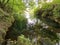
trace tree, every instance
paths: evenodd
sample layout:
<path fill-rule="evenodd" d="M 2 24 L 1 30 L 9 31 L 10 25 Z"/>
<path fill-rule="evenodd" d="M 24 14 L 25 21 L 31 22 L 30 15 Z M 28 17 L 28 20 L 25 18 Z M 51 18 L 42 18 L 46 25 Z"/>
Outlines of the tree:
<path fill-rule="evenodd" d="M 7 34 L 7 31 L 11 30 L 9 28 L 12 26 L 12 23 L 14 26 L 15 24 L 13 24 L 15 21 L 17 26 L 18 25 L 19 26 L 22 22 L 20 22 L 20 18 L 22 17 L 21 14 L 24 13 L 24 10 L 25 10 L 25 3 L 22 2 L 22 0 L 0 0 L 0 13 L 1 15 L 0 15 L 0 32 L 1 32 L 1 35 L 0 36 L 2 36 L 2 38 L 4 40 Z M 16 13 L 20 13 L 18 18 L 18 15 L 15 15 Z M 22 19 L 21 21 L 23 21 L 25 18 L 24 17 Z M 27 21 L 25 21 L 23 23 Z M 19 23 L 19 25 L 17 23 Z M 22 30 L 22 28 L 20 30 Z M 16 33 L 18 33 L 18 31 Z M 16 31 L 16 30 L 13 30 Z M 15 16 L 17 16 L 15 17 Z M 22 27 L 24 27 L 22 26 Z M 16 27 L 15 28 L 16 29 Z M 21 17 L 20 16 L 21 16 Z M 18 21 L 19 20 L 19 21 Z M 20 22 L 20 23 L 19 22 Z M 19 27 L 20 28 L 20 27 Z M 18 29 L 18 28 L 17 28 Z M 3 36 L 2 36 L 3 35 Z"/>
<path fill-rule="evenodd" d="M 27 25 L 27 20 L 24 15 L 20 15 L 22 14 L 18 15 L 20 14 L 16 14 L 14 18 L 15 20 L 12 25 L 7 32 L 6 37 L 6 39 L 10 39 L 9 38 L 13 40 L 16 40 L 19 35 L 21 35 L 21 34 L 25 29 L 26 31 Z"/>
<path fill-rule="evenodd" d="M 49 3 L 51 4 L 46 4 L 45 6 L 45 4 L 41 7 L 43 8 L 37 8 L 34 13 L 35 13 L 35 16 L 36 18 L 41 20 L 43 24 L 44 22 L 44 24 L 49 27 L 46 28 L 42 28 L 41 30 L 42 32 L 41 33 L 44 38 L 46 33 L 46 37 L 50 38 L 57 41 L 59 39 L 56 33 L 59 33 L 60 32 L 59 28 L 60 30 L 60 22 L 59 24 L 60 20 L 59 22 L 60 14 L 59 16 L 60 12 L 59 14 L 60 6 L 59 7 L 60 4 L 57 4 L 53 3 L 55 4 Z M 54 37 L 54 38 L 53 39 L 53 37 Z M 56 37 L 56 38 L 55 39 L 55 37 Z"/>

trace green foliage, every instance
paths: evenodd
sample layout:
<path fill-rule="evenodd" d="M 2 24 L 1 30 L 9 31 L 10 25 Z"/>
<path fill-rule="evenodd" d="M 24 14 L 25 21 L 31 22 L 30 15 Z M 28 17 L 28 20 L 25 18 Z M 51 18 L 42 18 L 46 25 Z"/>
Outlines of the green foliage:
<path fill-rule="evenodd" d="M 57 5 L 53 4 L 49 5 L 51 4 L 44 6 L 40 9 L 38 9 L 38 12 L 37 10 L 35 14 L 38 18 L 42 19 L 40 20 L 42 21 L 48 25 L 53 27 L 56 28 L 60 28 L 59 20 L 58 22 L 54 21 L 57 20 L 59 19 L 56 19 L 60 17 L 59 13 L 60 15 L 59 10 L 60 7 L 59 6 L 60 4 L 55 4 Z M 58 7 L 58 8 L 57 9 L 57 7 Z"/>
<path fill-rule="evenodd" d="M 53 14 L 55 18 L 60 18 L 60 4 L 56 4 L 56 6 L 53 11 Z"/>
<path fill-rule="evenodd" d="M 21 1 L 23 0 L 1 0 L 0 3 L 0 7 L 5 11 L 11 13 L 22 13 L 25 9 L 25 4 Z"/>
<path fill-rule="evenodd" d="M 14 0 L 13 3 L 13 9 L 15 12 L 19 12 L 20 13 L 24 12 L 25 8 L 25 4 L 21 1 L 23 0 Z"/>
<path fill-rule="evenodd" d="M 45 37 L 45 36 L 51 39 L 51 40 L 59 40 L 59 39 L 56 33 L 58 32 L 58 29 L 60 29 L 60 23 L 59 23 L 60 21 L 59 20 L 60 20 L 60 12 L 59 11 L 60 11 L 60 4 L 55 4 L 55 3 L 52 4 L 51 2 L 50 4 L 45 4 L 42 6 L 42 8 L 37 8 L 34 13 L 35 13 L 35 16 L 37 19 L 40 19 L 43 23 L 47 24 L 47 26 L 49 26 L 48 28 L 45 29 L 43 28 L 41 30 L 40 34 L 41 34 L 41 36 Z M 56 32 L 54 32 L 55 30 Z M 53 31 L 50 31 L 53 30 Z M 60 30 L 59 30 L 60 31 Z"/>
<path fill-rule="evenodd" d="M 9 29 L 9 30 L 6 35 L 6 39 L 10 39 L 9 38 L 13 40 L 17 40 L 17 38 L 27 27 L 27 20 L 24 15 L 20 14 L 16 14 L 15 16 L 14 14 L 14 18 L 15 20 L 12 25 Z"/>
<path fill-rule="evenodd" d="M 17 41 L 17 45 L 32 45 L 32 44 L 29 38 L 27 38 L 23 35 L 22 35 L 20 36 L 19 36 Z"/>
<path fill-rule="evenodd" d="M 13 27 L 18 30 L 21 30 L 26 29 L 27 25 L 27 20 L 23 14 L 16 14 L 15 16 L 14 14 L 15 20 L 15 22 Z"/>
<path fill-rule="evenodd" d="M 6 39 L 11 38 L 12 39 L 13 36 L 14 38 L 17 37 L 17 35 L 20 35 L 20 29 L 21 31 L 24 30 L 26 28 L 27 19 L 23 16 L 21 14 L 24 13 L 24 10 L 25 10 L 25 3 L 22 2 L 22 0 L 0 0 L 0 13 L 1 15 L 0 15 L 0 26 L 1 26 L 0 28 L 1 28 L 0 30 L 5 29 L 3 31 L 6 30 L 8 33 L 5 32 L 6 33 Z M 15 15 L 16 13 L 21 13 L 19 15 Z M 12 28 L 10 29 L 10 28 Z M 15 21 L 14 21 L 15 20 Z M 8 30 L 8 31 L 7 30 Z M 11 34 L 11 35 L 10 34 Z M 9 36 L 8 36 L 9 35 Z M 16 36 L 15 35 L 16 35 Z M 12 36 L 12 37 L 11 36 Z"/>
<path fill-rule="evenodd" d="M 48 29 L 44 29 L 44 27 L 40 32 L 40 33 L 42 37 L 47 37 L 51 39 L 49 40 L 54 40 L 58 41 L 59 39 L 56 33 Z"/>
<path fill-rule="evenodd" d="M 21 15 L 22 13 L 24 13 L 24 10 L 25 10 L 25 3 L 22 2 L 22 0 L 0 0 L 0 7 L 1 9 L 0 10 L 1 15 L 0 15 L 0 22 L 2 23 L 0 24 L 1 28 L 4 28 L 4 29 L 7 28 L 8 29 L 8 31 L 7 31 L 8 33 L 6 34 L 6 36 L 9 35 L 8 37 L 6 37 L 6 40 L 7 38 L 11 38 L 12 39 L 13 36 L 14 38 L 17 37 L 17 35 L 20 35 L 19 31 L 20 32 L 20 30 L 22 31 L 23 30 L 26 29 L 26 23 L 27 23 L 27 19 L 25 17 Z M 16 13 L 21 13 L 19 15 L 15 15 Z M 12 28 L 10 29 L 10 28 Z M 10 35 L 10 34 L 12 34 Z M 11 36 L 12 35 L 12 37 Z M 15 20 L 15 21 L 14 21 Z M 11 26 L 11 27 L 10 26 Z M 9 29 L 8 29 L 9 28 Z M 15 36 L 16 35 L 16 36 Z"/>
<path fill-rule="evenodd" d="M 55 34 L 57 33 L 48 28 L 43 28 L 42 24 L 41 26 L 42 23 L 38 23 L 40 24 L 37 24 L 32 28 L 36 34 L 43 38 L 47 38 L 46 37 L 50 39 L 52 41 L 56 40 L 57 42 L 59 39 L 59 38 L 57 34 Z"/>
<path fill-rule="evenodd" d="M 53 3 L 57 4 L 55 3 L 60 3 L 60 0 L 53 0 Z"/>
<path fill-rule="evenodd" d="M 50 31 L 54 29 L 60 29 L 60 21 L 59 21 L 60 20 L 60 4 L 57 4 L 57 2 L 59 2 L 59 0 L 56 1 L 56 0 L 52 3 L 47 4 L 47 3 L 44 3 L 44 5 L 42 6 L 42 8 L 37 7 L 37 10 L 35 6 L 35 2 L 33 0 L 29 0 L 30 2 L 28 2 L 29 5 L 27 7 L 29 7 L 29 9 L 32 9 L 32 11 L 31 12 L 35 10 L 34 14 L 35 13 L 35 16 L 37 17 L 37 21 L 39 18 L 41 21 L 49 26 L 49 28 L 51 28 L 51 30 L 50 30 L 47 28 L 47 29 L 43 28 L 43 26 L 40 25 L 40 23 L 38 22 L 39 24 L 32 25 L 31 27 L 27 27 L 27 19 L 25 17 L 24 11 L 26 11 L 25 9 L 26 9 L 26 5 L 27 3 L 25 4 L 24 1 L 21 0 L 0 0 L 0 33 L 2 34 L 0 36 L 1 36 L 0 38 L 2 39 L 5 38 L 5 39 L 12 39 L 12 40 L 17 40 L 17 44 L 16 45 L 32 45 L 32 43 L 29 38 L 31 38 L 31 39 L 34 38 L 36 36 L 37 37 L 38 35 L 41 36 L 42 38 L 45 38 L 48 37 L 50 40 L 58 40 L 59 38 L 58 37 L 57 34 L 54 31 Z M 21 35 L 22 32 L 24 35 Z M 5 32 L 5 29 L 7 32 Z M 26 38 L 26 37 L 29 37 L 29 38 Z M 19 35 L 21 35 L 20 37 Z M 49 41 L 50 43 L 51 41 Z M 32 36 L 32 37 L 29 36 Z M 56 2 L 56 4 L 55 3 Z M 32 14 L 33 15 L 33 13 Z M 6 36 L 5 35 L 6 34 Z M 25 36 L 27 36 L 25 37 Z M 19 38 L 17 39 L 17 38 Z M 40 39 L 39 40 L 40 41 Z M 48 41 L 46 40 L 46 41 Z M 45 0 L 46 1 L 46 0 Z M 39 4 L 38 4 L 39 5 Z M 34 9 L 33 9 L 34 8 Z M 35 9 L 36 9 L 36 10 Z M 30 12 L 29 12 L 30 13 Z M 8 30 L 8 31 L 7 30 Z M 26 34 L 26 35 L 25 34 Z M 25 36 L 24 36 L 25 35 Z M 38 39 L 38 38 L 37 38 Z M 40 44 L 39 45 L 40 45 Z"/>
<path fill-rule="evenodd" d="M 34 8 L 35 4 L 35 2 L 31 0 L 29 3 L 30 8 Z"/>

